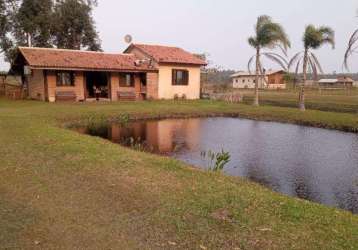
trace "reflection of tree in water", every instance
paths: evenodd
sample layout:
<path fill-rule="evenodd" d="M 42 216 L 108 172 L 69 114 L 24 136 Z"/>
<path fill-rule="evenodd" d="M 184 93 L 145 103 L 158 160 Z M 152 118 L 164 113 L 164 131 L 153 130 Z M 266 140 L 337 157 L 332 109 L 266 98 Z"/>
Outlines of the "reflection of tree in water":
<path fill-rule="evenodd" d="M 358 214 L 358 172 L 357 174 L 358 168 L 357 168 L 355 174 L 354 172 L 353 176 L 354 176 L 351 187 L 348 191 L 343 193 L 339 192 L 335 193 L 336 196 L 338 201 L 341 208 L 348 210 L 354 213 L 354 214 Z M 358 134 L 353 141 L 352 144 L 352 149 L 358 151 Z M 358 166 L 358 155 L 354 153 L 355 158 L 354 159 Z M 347 194 L 345 195 L 342 194 Z"/>
<path fill-rule="evenodd" d="M 312 185 L 310 185 L 313 175 L 310 170 L 310 156 L 312 152 L 310 152 L 309 145 L 304 144 L 307 140 L 304 139 L 310 137 L 309 131 L 304 127 L 298 127 L 297 136 L 299 138 L 301 138 L 296 145 L 296 154 L 294 166 L 291 168 L 292 172 L 293 182 L 292 181 L 293 194 L 299 198 L 308 200 L 313 201 L 320 201 L 319 197 L 314 197 L 314 192 L 312 192 Z"/>
<path fill-rule="evenodd" d="M 309 188 L 306 184 L 305 180 L 301 179 L 296 179 L 294 183 L 293 182 L 294 188 L 294 190 L 297 197 L 302 199 L 311 200 L 312 196 L 313 196 Z"/>
<path fill-rule="evenodd" d="M 247 178 L 266 187 L 268 187 L 274 190 L 274 191 L 278 191 L 280 190 L 280 186 L 278 181 L 276 181 L 270 176 L 268 176 L 264 175 L 262 169 L 256 165 L 249 165 L 247 169 Z"/>
<path fill-rule="evenodd" d="M 172 147 L 171 152 L 181 152 L 185 151 L 190 150 L 190 148 L 185 139 L 187 139 L 184 137 L 184 133 L 183 129 L 178 129 L 180 130 L 174 130 L 172 134 L 172 140 L 171 138 L 172 143 Z"/>
<path fill-rule="evenodd" d="M 95 136 L 100 137 L 104 139 L 109 139 L 110 136 L 108 126 L 89 126 L 86 133 L 92 136 Z"/>
<path fill-rule="evenodd" d="M 252 134 L 256 134 L 248 142 L 247 146 L 249 154 L 245 155 L 242 159 L 242 166 L 246 171 L 245 176 L 249 179 L 257 183 L 261 184 L 274 190 L 275 191 L 280 191 L 280 185 L 279 178 L 275 178 L 275 174 L 269 174 L 271 169 L 264 167 L 266 166 L 265 161 L 263 157 L 265 150 L 265 145 L 266 141 L 265 140 L 266 136 L 265 135 L 268 131 L 261 128 L 260 123 L 261 122 L 253 121 L 250 130 Z"/>
<path fill-rule="evenodd" d="M 350 211 L 355 214 L 358 214 L 358 177 L 354 179 L 355 183 L 352 183 L 351 188 L 346 191 L 339 190 L 335 190 L 334 194 L 337 202 L 340 208 Z"/>

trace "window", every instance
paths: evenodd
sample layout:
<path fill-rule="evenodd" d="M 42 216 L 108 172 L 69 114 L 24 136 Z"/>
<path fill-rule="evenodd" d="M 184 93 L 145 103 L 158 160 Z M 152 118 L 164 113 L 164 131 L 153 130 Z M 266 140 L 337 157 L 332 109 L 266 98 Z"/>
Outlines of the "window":
<path fill-rule="evenodd" d="M 172 85 L 188 85 L 189 81 L 189 72 L 186 70 L 175 70 L 175 68 L 172 72 Z"/>
<path fill-rule="evenodd" d="M 57 72 L 56 76 L 57 80 L 57 86 L 74 86 L 75 80 L 75 76 L 74 72 Z"/>
<path fill-rule="evenodd" d="M 119 78 L 119 85 L 123 87 L 134 87 L 135 83 L 134 76 L 134 74 L 128 73 L 124 74 L 121 74 Z"/>
<path fill-rule="evenodd" d="M 244 80 L 243 78 L 242 83 L 245 83 L 245 79 Z"/>

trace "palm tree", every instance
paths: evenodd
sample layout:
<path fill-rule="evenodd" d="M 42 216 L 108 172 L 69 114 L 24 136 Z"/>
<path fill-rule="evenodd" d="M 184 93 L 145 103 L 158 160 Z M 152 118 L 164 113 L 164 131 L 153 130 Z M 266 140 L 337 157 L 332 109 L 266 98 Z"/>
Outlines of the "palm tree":
<path fill-rule="evenodd" d="M 358 45 L 358 29 L 356 29 L 351 36 L 348 45 L 348 47 L 345 53 L 344 60 L 344 67 L 349 71 L 348 60 L 353 53 L 357 53 Z M 358 9 L 357 11 L 357 17 L 358 15 Z"/>
<path fill-rule="evenodd" d="M 345 53 L 344 60 L 344 67 L 349 71 L 348 60 L 353 53 L 357 53 L 358 46 L 357 41 L 358 43 L 358 29 L 354 31 L 354 32 L 350 38 L 348 45 L 348 47 Z"/>
<path fill-rule="evenodd" d="M 251 64 L 255 61 L 256 65 L 255 74 L 256 74 L 255 87 L 255 96 L 254 105 L 259 107 L 259 79 L 264 75 L 264 71 L 262 67 L 261 58 L 263 56 L 279 64 L 285 69 L 287 64 L 287 63 L 284 57 L 276 53 L 270 52 L 262 52 L 262 49 L 269 49 L 280 48 L 286 56 L 287 49 L 290 47 L 290 42 L 286 33 L 281 25 L 272 21 L 271 17 L 265 15 L 258 17 L 257 22 L 255 26 L 255 36 L 249 38 L 248 42 L 252 47 L 256 49 L 256 54 L 252 57 L 250 59 L 248 63 L 248 68 L 251 73 Z"/>
<path fill-rule="evenodd" d="M 317 79 L 319 73 L 324 74 L 321 66 L 316 55 L 310 51 L 319 48 L 325 44 L 331 44 L 334 50 L 335 42 L 335 36 L 334 31 L 330 27 L 322 26 L 317 28 L 312 25 L 308 25 L 305 30 L 303 38 L 304 46 L 304 50 L 294 55 L 290 62 L 288 68 L 290 69 L 296 63 L 296 68 L 295 72 L 297 76 L 301 63 L 303 67 L 303 82 L 302 80 L 299 96 L 299 108 L 301 111 L 305 111 L 305 101 L 304 88 L 306 83 L 307 77 L 307 72 L 308 68 L 312 71 L 314 78 Z"/>

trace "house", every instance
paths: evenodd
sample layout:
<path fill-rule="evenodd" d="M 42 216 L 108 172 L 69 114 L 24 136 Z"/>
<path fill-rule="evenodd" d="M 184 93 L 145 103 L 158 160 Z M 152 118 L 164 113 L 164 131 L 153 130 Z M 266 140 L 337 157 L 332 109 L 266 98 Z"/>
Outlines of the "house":
<path fill-rule="evenodd" d="M 250 89 L 251 89 L 255 88 L 256 78 L 257 77 L 253 74 L 249 72 L 240 71 L 230 76 L 232 77 L 233 84 L 233 88 Z M 264 80 L 261 78 L 260 77 L 259 84 L 259 88 L 264 88 L 265 84 Z"/>
<path fill-rule="evenodd" d="M 187 52 L 180 48 L 164 46 L 139 44 L 131 44 L 123 53 L 130 53 L 144 60 L 148 60 L 152 62 L 154 68 L 158 70 L 158 80 L 157 99 L 172 99 L 176 97 L 185 97 L 189 99 L 200 99 L 200 94 L 201 70 L 202 66 L 206 66 L 206 62 L 196 55 Z"/>
<path fill-rule="evenodd" d="M 39 48 L 30 48 L 20 47 L 15 60 L 11 67 L 10 73 L 21 75 L 23 84 L 27 90 L 28 98 L 51 102 L 68 100 L 75 101 L 110 100 L 110 101 L 125 100 L 166 99 L 180 98 L 195 99 L 200 99 L 200 68 L 206 65 L 206 62 L 188 52 L 176 47 L 153 45 L 132 44 L 121 54 L 115 54 L 61 49 Z"/>
<path fill-rule="evenodd" d="M 328 88 L 352 88 L 354 83 L 354 82 L 351 78 L 347 77 L 339 77 L 336 79 L 322 79 L 318 81 L 318 85 L 321 87 Z"/>
<path fill-rule="evenodd" d="M 260 77 L 259 82 L 259 88 L 278 89 L 285 89 L 286 85 L 284 79 L 285 71 L 281 70 L 275 70 L 277 71 L 270 70 L 265 72 L 265 77 Z M 233 88 L 242 88 L 251 89 L 255 88 L 256 76 L 253 72 L 249 72 L 239 71 L 239 72 L 232 75 L 231 76 L 233 83 Z"/>

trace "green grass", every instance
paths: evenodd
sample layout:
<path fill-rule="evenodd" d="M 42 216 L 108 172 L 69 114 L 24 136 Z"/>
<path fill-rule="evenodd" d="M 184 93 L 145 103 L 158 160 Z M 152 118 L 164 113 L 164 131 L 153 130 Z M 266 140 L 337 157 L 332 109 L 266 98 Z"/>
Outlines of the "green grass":
<path fill-rule="evenodd" d="M 322 90 L 322 91 L 311 89 L 306 89 L 306 107 L 309 109 L 325 111 L 338 112 L 358 114 L 358 89 L 346 90 Z M 260 92 L 260 98 L 261 104 L 265 105 L 269 105 L 283 107 L 298 107 L 298 91 L 291 90 L 271 91 L 265 90 Z M 253 100 L 253 90 L 241 90 L 244 96 L 244 102 L 252 104 Z"/>
<path fill-rule="evenodd" d="M 280 195 L 258 185 L 245 180 L 197 170 L 175 160 L 130 150 L 101 139 L 79 134 L 64 127 L 71 124 L 112 119 L 116 119 L 125 113 L 134 117 L 232 115 L 257 119 L 299 123 L 317 126 L 358 131 L 358 115 L 315 111 L 309 111 L 303 114 L 294 109 L 273 107 L 254 108 L 246 105 L 231 105 L 219 102 L 198 101 L 194 102 L 155 102 L 88 104 L 52 104 L 29 101 L 12 102 L 0 98 L 0 248 L 7 249 L 163 249 L 221 249 L 358 249 L 358 217 L 347 212 Z"/>

